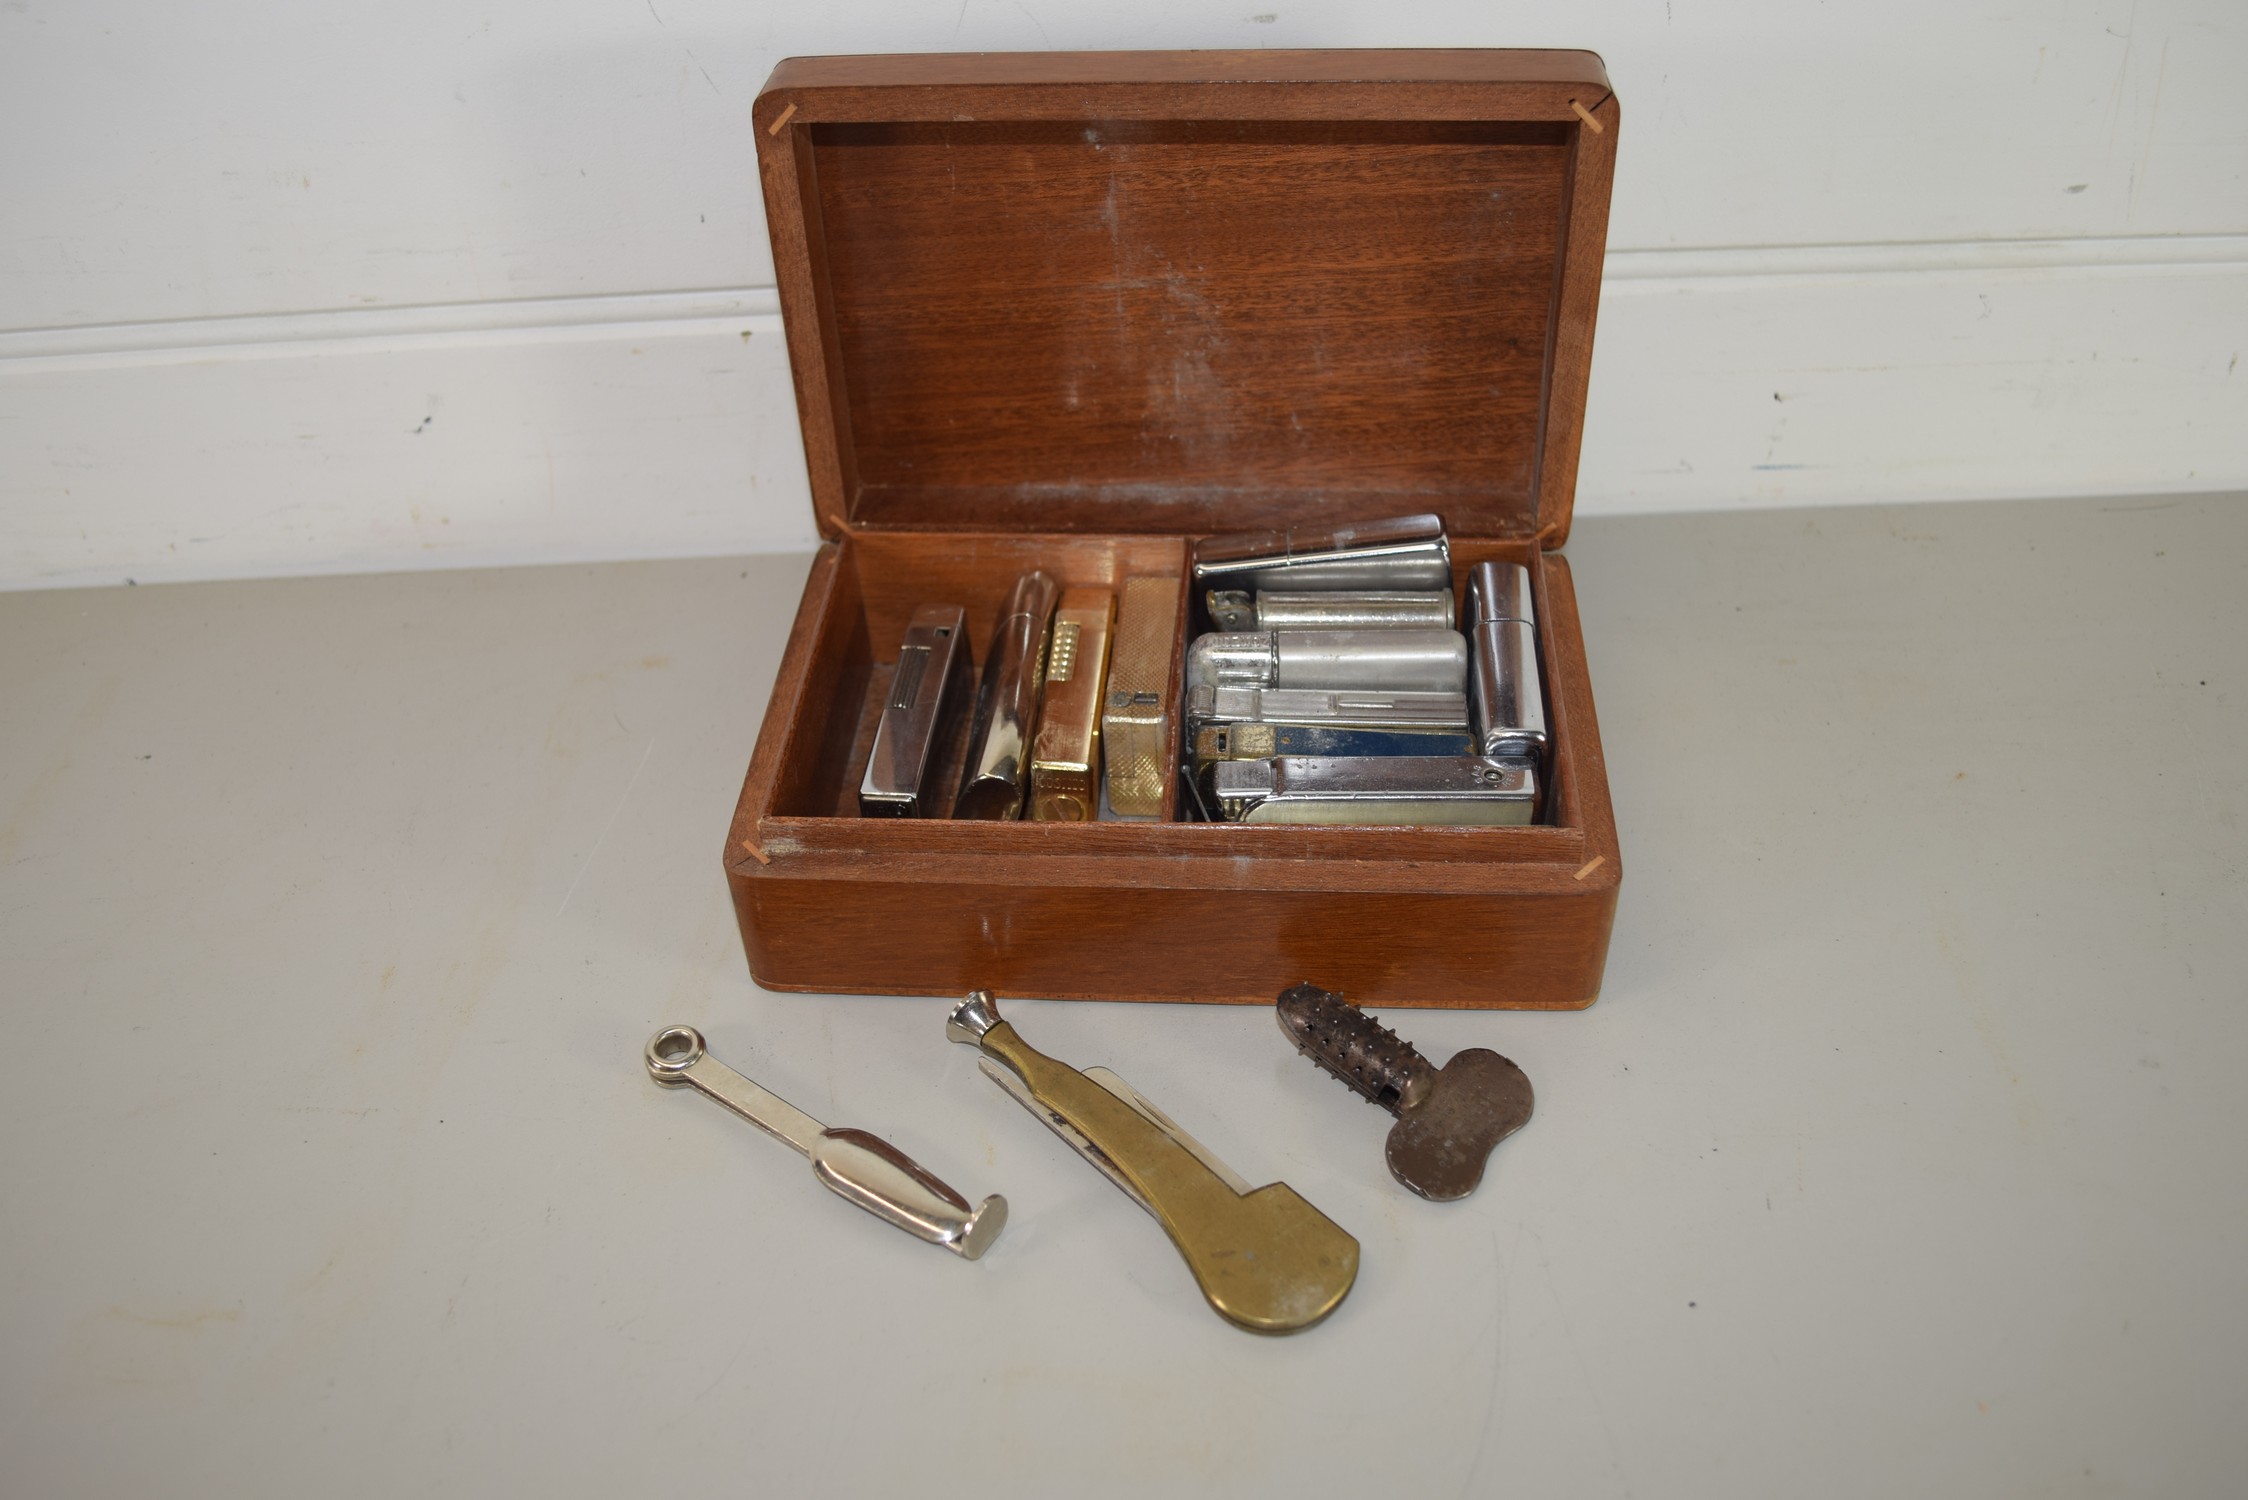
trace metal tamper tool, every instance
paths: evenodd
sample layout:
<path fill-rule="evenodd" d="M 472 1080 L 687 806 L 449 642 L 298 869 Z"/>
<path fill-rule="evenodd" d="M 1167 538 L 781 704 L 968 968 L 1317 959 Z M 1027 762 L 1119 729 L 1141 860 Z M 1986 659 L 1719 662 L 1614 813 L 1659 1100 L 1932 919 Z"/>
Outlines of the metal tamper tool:
<path fill-rule="evenodd" d="M 1276 1000 L 1279 1023 L 1297 1049 L 1319 1066 L 1398 1118 L 1387 1139 L 1385 1157 L 1396 1180 L 1422 1197 L 1442 1202 L 1464 1198 L 1480 1184 L 1490 1151 L 1532 1117 L 1533 1091 L 1527 1076 L 1511 1060 L 1481 1047 L 1462 1050 L 1441 1068 L 1432 1067 L 1418 1051 L 1345 998 L 1306 982 L 1283 991 Z"/>
<path fill-rule="evenodd" d="M 652 1078 L 669 1088 L 692 1087 L 809 1158 L 818 1180 L 839 1196 L 908 1233 L 971 1261 L 979 1258 L 1000 1233 L 1007 1220 L 1007 1200 L 994 1194 L 972 1209 L 964 1197 L 879 1136 L 858 1129 L 830 1129 L 709 1055 L 703 1035 L 693 1027 L 673 1026 L 658 1033 L 645 1045 L 644 1062 Z"/>

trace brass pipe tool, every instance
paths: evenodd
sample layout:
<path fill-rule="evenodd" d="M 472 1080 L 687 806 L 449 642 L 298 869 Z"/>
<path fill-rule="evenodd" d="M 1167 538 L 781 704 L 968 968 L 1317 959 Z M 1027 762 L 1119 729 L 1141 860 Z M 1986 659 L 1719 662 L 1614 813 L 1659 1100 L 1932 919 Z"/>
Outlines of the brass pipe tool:
<path fill-rule="evenodd" d="M 918 1238 L 937 1244 L 968 1260 L 978 1259 L 1002 1231 L 1008 1214 L 1005 1198 L 994 1194 L 973 1210 L 961 1195 L 880 1137 L 855 1129 L 830 1129 L 709 1055 L 700 1032 L 681 1025 L 657 1033 L 645 1047 L 645 1064 L 656 1081 L 669 1087 L 691 1086 L 807 1157 L 820 1181 L 837 1195 Z"/>
<path fill-rule="evenodd" d="M 1491 1150 L 1530 1119 L 1535 1101 L 1529 1079 L 1513 1061 L 1481 1047 L 1462 1050 L 1439 1070 L 1415 1049 L 1340 995 L 1301 982 L 1278 995 L 1277 1012 L 1281 1028 L 1298 1050 L 1324 1070 L 1398 1118 L 1388 1137 L 1384 1153 L 1394 1177 L 1411 1191 L 1437 1202 L 1464 1198 L 1480 1184 Z"/>
<path fill-rule="evenodd" d="M 1032 1049 L 999 1014 L 989 992 L 976 991 L 949 1014 L 947 1038 L 981 1049 L 983 1071 L 1162 1224 L 1215 1312 L 1237 1326 L 1259 1333 L 1288 1334 L 1317 1324 L 1339 1305 L 1354 1283 L 1359 1261 L 1358 1242 L 1283 1183 L 1253 1189 L 1113 1073 L 1097 1068 L 1082 1072 Z"/>

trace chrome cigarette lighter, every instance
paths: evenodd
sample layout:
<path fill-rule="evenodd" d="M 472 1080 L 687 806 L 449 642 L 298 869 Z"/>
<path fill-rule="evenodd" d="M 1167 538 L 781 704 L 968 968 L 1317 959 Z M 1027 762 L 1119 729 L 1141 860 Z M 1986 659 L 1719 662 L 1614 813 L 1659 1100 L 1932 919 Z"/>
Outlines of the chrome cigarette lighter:
<path fill-rule="evenodd" d="M 963 783 L 952 813 L 955 818 L 1014 820 L 1021 818 L 1028 781 L 1028 761 L 1042 683 L 1048 631 L 1059 591 L 1052 577 L 1035 570 L 1020 577 L 1002 607 L 983 669 Z"/>
<path fill-rule="evenodd" d="M 1520 564 L 1485 562 L 1473 569 L 1468 589 L 1471 650 L 1471 702 L 1478 747 L 1484 755 L 1529 759 L 1544 768 L 1548 737 L 1536 641 L 1535 617 L 1527 569 Z"/>
<path fill-rule="evenodd" d="M 1187 674 L 1188 691 L 1201 685 L 1460 692 L 1466 687 L 1467 657 L 1465 638 L 1452 629 L 1373 629 L 1322 631 L 1220 632 L 1201 635 L 1188 650 Z"/>
<path fill-rule="evenodd" d="M 1188 691 L 1188 719 L 1193 730 L 1216 724 L 1257 722 L 1343 729 L 1389 729 L 1455 733 L 1464 737 L 1469 731 L 1468 701 L 1463 692 L 1396 692 L 1274 688 L 1204 684 Z"/>
<path fill-rule="evenodd" d="M 1200 588 L 1236 590 L 1437 590 L 1451 586 L 1450 552 L 1440 519 L 1429 513 L 1337 528 L 1309 528 L 1204 538 L 1196 547 L 1192 574 Z"/>
<path fill-rule="evenodd" d="M 942 812 L 942 798 L 928 782 L 935 771 L 935 751 L 965 698 L 958 681 L 968 674 L 968 655 L 963 637 L 964 611 L 956 606 L 924 606 L 912 616 L 905 634 L 860 789 L 861 816 L 923 817 Z"/>
<path fill-rule="evenodd" d="M 1339 757 L 1360 756 L 1461 756 L 1473 753 L 1469 735 L 1462 729 L 1379 729 L 1323 727 L 1255 722 L 1210 725 L 1196 730 L 1191 750 L 1199 774 L 1218 762 L 1301 756 Z"/>
<path fill-rule="evenodd" d="M 1062 595 L 1051 632 L 1044 689 L 1031 766 L 1030 817 L 1037 821 L 1095 821 L 1099 811 L 1102 687 L 1108 663 L 1115 597 L 1103 589 L 1070 589 Z"/>
<path fill-rule="evenodd" d="M 1214 625 L 1221 631 L 1304 629 L 1414 628 L 1450 629 L 1455 619 L 1455 599 L 1450 588 L 1433 591 L 1315 591 L 1307 592 L 1224 590 L 1206 590 L 1205 603 Z"/>
<path fill-rule="evenodd" d="M 1176 575 L 1131 577 L 1125 580 L 1120 595 L 1104 695 L 1101 732 L 1105 782 L 1110 810 L 1122 817 L 1159 817 L 1175 757 L 1165 698 L 1178 635 L 1182 582 Z"/>
<path fill-rule="evenodd" d="M 1218 763 L 1214 769 L 1214 799 L 1223 818 L 1240 822 L 1337 825 L 1470 825 L 1523 824 L 1532 820 L 1538 776 L 1528 763 L 1473 756 L 1453 757 L 1291 757 Z"/>

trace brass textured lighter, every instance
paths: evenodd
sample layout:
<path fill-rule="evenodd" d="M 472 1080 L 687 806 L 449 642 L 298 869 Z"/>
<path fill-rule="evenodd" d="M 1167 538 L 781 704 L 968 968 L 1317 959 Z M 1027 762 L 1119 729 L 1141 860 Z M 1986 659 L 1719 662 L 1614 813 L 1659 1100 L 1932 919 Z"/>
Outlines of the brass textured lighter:
<path fill-rule="evenodd" d="M 1115 595 L 1103 590 L 1073 588 L 1064 591 L 1055 616 L 1048 653 L 1044 695 L 1031 764 L 1030 815 L 1034 821 L 1095 821 L 1099 810 L 1102 687 L 1108 665 L 1110 636 L 1116 606 Z"/>
<path fill-rule="evenodd" d="M 1159 817 L 1173 765 L 1165 695 L 1174 651 L 1182 583 L 1175 575 L 1126 578 L 1122 588 L 1102 714 L 1102 733 L 1109 809 L 1120 817 Z"/>

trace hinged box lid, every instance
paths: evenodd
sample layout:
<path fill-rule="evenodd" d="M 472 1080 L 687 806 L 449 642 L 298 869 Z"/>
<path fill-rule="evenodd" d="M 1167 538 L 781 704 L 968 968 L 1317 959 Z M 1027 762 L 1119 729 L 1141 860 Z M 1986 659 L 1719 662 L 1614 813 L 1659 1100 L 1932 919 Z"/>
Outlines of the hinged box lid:
<path fill-rule="evenodd" d="M 985 54 L 788 59 L 778 66 L 754 108 L 763 183 L 819 527 L 828 537 L 877 529 L 1199 534 L 1434 510 L 1460 535 L 1565 541 L 1571 515 L 1619 114 L 1599 58 L 1583 51 L 1432 50 Z"/>

